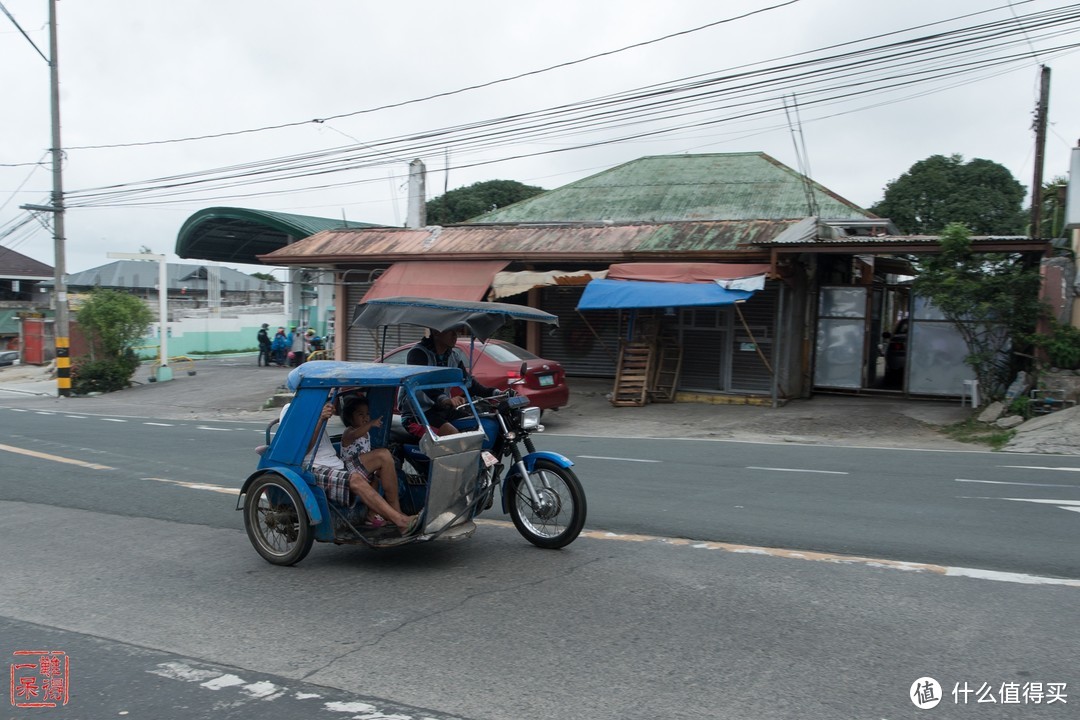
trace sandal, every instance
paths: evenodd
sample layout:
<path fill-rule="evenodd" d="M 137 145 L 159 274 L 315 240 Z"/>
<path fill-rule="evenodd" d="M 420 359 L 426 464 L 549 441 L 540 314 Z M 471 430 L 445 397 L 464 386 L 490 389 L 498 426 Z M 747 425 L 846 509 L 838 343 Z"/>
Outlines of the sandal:
<path fill-rule="evenodd" d="M 375 528 L 380 528 L 386 525 L 387 521 L 382 516 L 373 513 L 369 515 L 361 527 L 374 529 Z"/>
<path fill-rule="evenodd" d="M 420 514 L 413 516 L 407 528 L 399 531 L 403 537 L 407 537 L 417 533 L 420 528 Z"/>

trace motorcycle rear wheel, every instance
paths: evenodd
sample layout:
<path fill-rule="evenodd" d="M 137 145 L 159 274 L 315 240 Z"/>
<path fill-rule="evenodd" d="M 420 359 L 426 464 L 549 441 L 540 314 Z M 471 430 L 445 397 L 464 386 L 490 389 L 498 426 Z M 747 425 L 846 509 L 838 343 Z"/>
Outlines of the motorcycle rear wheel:
<path fill-rule="evenodd" d="M 535 505 L 519 474 L 509 478 L 507 484 L 508 506 L 512 521 L 519 532 L 526 540 L 541 548 L 554 549 L 564 547 L 577 538 L 584 526 L 587 511 L 585 495 L 580 482 L 572 470 L 562 467 L 546 459 L 539 459 L 529 477 L 534 487 L 541 496 L 541 505 Z"/>
<path fill-rule="evenodd" d="M 303 559 L 311 550 L 314 540 L 314 534 L 299 494 L 290 483 L 277 475 L 267 474 L 255 480 L 246 492 L 244 511 L 245 526 L 249 539 L 256 550 L 264 559 L 273 564 L 287 566 L 295 564 Z"/>

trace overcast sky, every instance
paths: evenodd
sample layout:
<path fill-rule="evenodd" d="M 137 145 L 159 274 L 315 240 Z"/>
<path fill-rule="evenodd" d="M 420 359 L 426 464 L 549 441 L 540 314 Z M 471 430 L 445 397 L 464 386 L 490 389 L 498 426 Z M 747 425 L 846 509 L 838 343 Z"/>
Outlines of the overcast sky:
<path fill-rule="evenodd" d="M 1040 61 L 1053 69 L 1044 179 L 1064 174 L 1080 133 L 1080 58 L 1080 22 L 1073 4 L 1059 0 L 684 0 L 403 1 L 323 0 L 185 0 L 170 3 L 141 0 L 65 0 L 58 3 L 64 186 L 68 193 L 67 270 L 72 273 L 107 263 L 106 252 L 173 252 L 180 225 L 194 212 L 212 206 L 248 207 L 392 225 L 404 224 L 406 162 L 418 156 L 428 165 L 428 197 L 481 180 L 511 179 L 551 189 L 645 155 L 763 151 L 796 169 L 799 165 L 782 102 L 794 95 L 812 177 L 838 194 L 866 208 L 881 199 L 884 185 L 930 154 L 955 154 L 1003 163 L 1025 187 L 1032 183 L 1035 141 L 1031 126 L 1038 93 Z M 27 217 L 20 204 L 47 204 L 50 188 L 49 66 L 6 16 L 0 15 L 0 67 L 4 111 L 0 116 L 0 235 Z M 48 56 L 47 0 L 0 0 L 41 52 Z M 53 265 L 52 233 L 34 222 L 0 240 L 1 245 Z M 194 193 L 162 196 L 158 179 L 237 166 L 236 177 Z M 332 150 L 330 172 L 258 184 L 287 157 Z M 948 35 L 937 52 L 912 42 L 883 52 L 882 45 L 1001 21 L 969 44 L 966 35 Z M 124 196 L 91 194 L 93 188 L 155 180 Z M 525 77 L 394 108 L 376 109 L 517 76 Z M 516 124 L 486 125 L 470 134 L 452 128 L 521 115 Z M 672 88 L 693 78 L 702 82 L 692 101 Z M 623 94 L 654 85 L 656 106 Z M 806 65 L 811 59 L 866 50 L 830 65 Z M 1030 15 L 1059 10 L 1058 22 L 1035 27 Z M 573 104 L 604 97 L 604 106 L 572 114 Z M 228 133 L 222 137 L 167 144 L 160 141 Z M 310 157 L 294 167 L 311 170 Z M 645 116 L 654 107 L 667 117 Z"/>

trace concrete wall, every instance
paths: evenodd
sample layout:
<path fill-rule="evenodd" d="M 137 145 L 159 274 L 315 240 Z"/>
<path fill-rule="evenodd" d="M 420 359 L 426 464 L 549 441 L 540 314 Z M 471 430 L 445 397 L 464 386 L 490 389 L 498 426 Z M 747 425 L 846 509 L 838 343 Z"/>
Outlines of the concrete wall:
<path fill-rule="evenodd" d="M 287 331 L 290 325 L 280 313 L 270 314 L 257 314 L 219 318 L 186 318 L 168 323 L 167 351 L 170 357 L 230 350 L 258 350 L 257 334 L 262 323 L 269 323 L 271 338 L 279 326 L 285 326 Z M 139 351 L 144 358 L 156 357 L 160 340 L 156 323 L 151 329 L 151 333 L 141 344 L 145 347 Z"/>

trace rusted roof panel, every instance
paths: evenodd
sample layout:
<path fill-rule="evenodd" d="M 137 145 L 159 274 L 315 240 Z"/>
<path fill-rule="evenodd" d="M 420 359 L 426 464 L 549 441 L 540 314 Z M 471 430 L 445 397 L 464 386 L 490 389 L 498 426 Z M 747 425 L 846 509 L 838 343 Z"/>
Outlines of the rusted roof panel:
<path fill-rule="evenodd" d="M 747 252 L 754 243 L 762 242 L 781 232 L 793 222 L 753 221 L 610 225 L 585 224 L 553 225 L 478 225 L 406 229 L 380 228 L 325 231 L 259 258 L 268 264 L 286 264 L 325 265 L 352 262 L 393 262 L 405 259 L 507 259 L 545 261 L 566 258 L 607 261 L 652 254 L 668 254 L 673 252 L 718 255 Z"/>
<path fill-rule="evenodd" d="M 803 176 L 764 153 L 744 153 L 656 156 L 642 158 L 478 217 L 475 223 L 568 222 L 676 222 L 702 220 L 780 220 L 802 218 L 815 213 L 808 209 Z M 811 183 L 819 216 L 841 219 L 859 219 L 875 216 L 816 183 Z"/>

